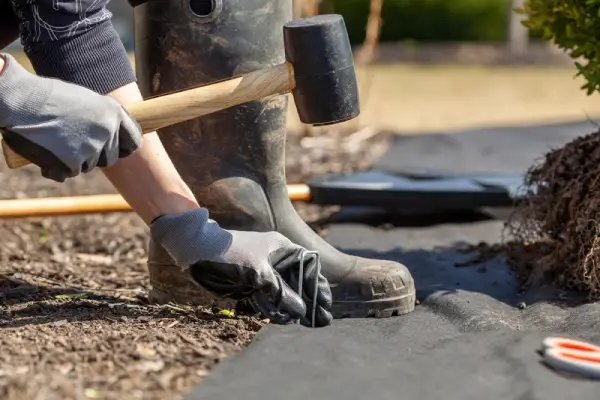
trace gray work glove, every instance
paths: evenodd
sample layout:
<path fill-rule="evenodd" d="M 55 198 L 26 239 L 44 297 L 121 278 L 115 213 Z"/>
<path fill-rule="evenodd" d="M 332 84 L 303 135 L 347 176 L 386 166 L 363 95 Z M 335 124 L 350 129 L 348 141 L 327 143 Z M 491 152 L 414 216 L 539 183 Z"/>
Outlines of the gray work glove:
<path fill-rule="evenodd" d="M 0 74 L 0 129 L 6 142 L 11 149 L 41 168 L 42 176 L 60 182 L 67 178 L 88 172 L 97 167 L 108 167 L 116 163 L 119 158 L 125 157 L 136 151 L 142 145 L 142 133 L 137 123 L 114 98 L 101 95 L 86 88 L 55 79 L 39 77 L 27 71 L 11 55 L 3 54 L 5 61 L 5 68 Z"/>
<path fill-rule="evenodd" d="M 298 320 L 305 326 L 313 326 L 312 312 L 315 280 L 318 280 L 317 301 L 314 326 L 325 326 L 331 324 L 332 316 L 329 311 L 332 304 L 332 295 L 327 279 L 321 274 L 317 275 L 317 257 L 313 254 L 307 254 L 304 258 L 303 284 L 302 297 L 297 294 L 298 290 L 300 261 L 305 250 L 277 232 L 266 233 L 226 230 L 210 219 L 206 209 L 201 208 L 178 214 L 160 216 L 149 225 L 152 239 L 166 250 L 178 265 L 184 269 L 189 268 L 193 279 L 206 289 L 218 296 L 237 300 L 248 299 L 256 309 L 274 322 L 280 324 L 288 324 Z"/>

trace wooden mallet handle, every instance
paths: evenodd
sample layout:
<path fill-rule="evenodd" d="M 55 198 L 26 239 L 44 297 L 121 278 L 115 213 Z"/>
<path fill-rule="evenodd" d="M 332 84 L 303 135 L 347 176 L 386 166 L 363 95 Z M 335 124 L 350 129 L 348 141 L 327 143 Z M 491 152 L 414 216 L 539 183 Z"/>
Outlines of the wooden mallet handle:
<path fill-rule="evenodd" d="M 126 105 L 124 107 L 141 126 L 143 133 L 153 132 L 159 129 L 202 116 L 250 101 L 264 98 L 273 95 L 291 92 L 295 88 L 295 83 L 292 65 L 286 62 L 276 66 L 252 72 L 233 78 L 204 86 L 173 93 Z M 8 167 L 14 169 L 26 166 L 31 162 L 13 151 L 3 140 L 2 149 Z"/>

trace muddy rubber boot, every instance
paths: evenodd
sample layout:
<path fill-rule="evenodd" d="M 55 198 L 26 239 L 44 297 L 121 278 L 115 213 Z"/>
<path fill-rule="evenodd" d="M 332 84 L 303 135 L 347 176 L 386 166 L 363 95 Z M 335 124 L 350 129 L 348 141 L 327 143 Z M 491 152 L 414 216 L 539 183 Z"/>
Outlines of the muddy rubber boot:
<path fill-rule="evenodd" d="M 297 214 L 287 195 L 284 162 L 285 152 L 287 96 L 281 95 L 258 101 L 254 101 L 162 130 L 159 134 L 171 158 L 202 206 L 207 207 L 213 219 L 226 229 L 261 231 L 277 230 L 297 244 L 320 253 L 323 273 L 332 285 L 334 303 L 332 311 L 335 318 L 376 316 L 383 317 L 408 313 L 415 308 L 415 289 L 413 279 L 406 267 L 395 262 L 360 258 L 341 253 L 312 231 Z M 181 0 L 151 0 L 135 8 L 136 63 L 139 82 L 145 98 L 210 83 L 284 62 L 283 25 L 292 19 L 292 0 Z M 163 249 L 150 242 L 148 267 L 152 286 L 151 300 L 157 302 L 173 302 L 200 304 L 214 303 L 215 299 L 200 288 L 189 274 L 182 274 Z"/>

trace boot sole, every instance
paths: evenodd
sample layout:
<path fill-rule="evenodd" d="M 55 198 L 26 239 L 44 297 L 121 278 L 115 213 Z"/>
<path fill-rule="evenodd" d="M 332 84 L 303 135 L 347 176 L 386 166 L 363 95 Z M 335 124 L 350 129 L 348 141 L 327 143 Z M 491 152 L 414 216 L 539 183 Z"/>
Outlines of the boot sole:
<path fill-rule="evenodd" d="M 350 318 L 386 318 L 408 314 L 414 310 L 416 305 L 416 290 L 400 296 L 378 300 L 354 302 L 350 301 L 334 301 L 332 307 L 331 313 L 335 319 Z"/>
<path fill-rule="evenodd" d="M 347 302 L 339 301 L 333 303 L 331 312 L 334 319 L 353 318 L 386 318 L 408 314 L 414 310 L 416 305 L 416 291 L 400 296 L 378 300 L 355 302 Z M 172 303 L 199 306 L 204 306 L 217 307 L 223 309 L 235 309 L 237 303 L 232 300 L 211 298 L 207 296 L 190 296 L 186 294 L 181 294 L 162 291 L 153 287 L 148 294 L 148 301 L 152 304 L 163 304 Z"/>

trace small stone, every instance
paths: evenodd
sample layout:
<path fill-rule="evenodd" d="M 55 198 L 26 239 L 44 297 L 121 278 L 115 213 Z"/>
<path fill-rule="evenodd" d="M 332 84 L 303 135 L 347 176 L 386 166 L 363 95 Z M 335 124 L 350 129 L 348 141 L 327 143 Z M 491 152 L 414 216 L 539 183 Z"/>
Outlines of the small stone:
<path fill-rule="evenodd" d="M 156 351 L 152 348 L 141 344 L 137 344 L 136 347 L 135 353 L 137 357 L 142 358 L 151 359 L 157 355 Z"/>
<path fill-rule="evenodd" d="M 100 396 L 100 394 L 97 390 L 90 388 L 85 388 L 84 391 L 84 396 L 88 398 L 96 398 Z"/>
<path fill-rule="evenodd" d="M 519 302 L 517 305 L 517 306 L 520 310 L 524 310 L 527 306 L 525 302 Z"/>

